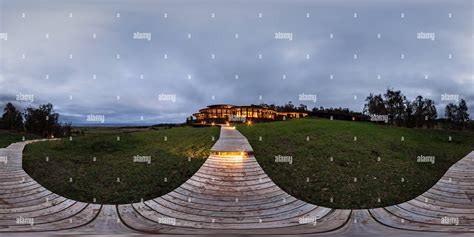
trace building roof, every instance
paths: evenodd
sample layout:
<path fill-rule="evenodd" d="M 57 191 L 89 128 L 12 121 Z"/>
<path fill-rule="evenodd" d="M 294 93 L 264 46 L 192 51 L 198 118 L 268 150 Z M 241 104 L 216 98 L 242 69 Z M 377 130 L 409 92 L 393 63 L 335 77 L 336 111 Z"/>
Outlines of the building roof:
<path fill-rule="evenodd" d="M 209 108 L 222 108 L 220 107 L 231 108 L 236 106 L 229 104 L 228 104 L 216 104 L 207 106 Z"/>
<path fill-rule="evenodd" d="M 237 106 L 229 104 L 213 104 L 215 105 L 210 105 L 205 108 L 199 110 L 200 113 L 205 113 L 209 109 L 215 109 L 224 108 L 228 109 L 235 108 L 256 108 L 273 111 L 279 114 L 308 114 L 307 112 L 291 111 L 277 111 L 273 109 L 271 109 L 265 106 L 257 105 L 249 105 Z M 195 113 L 195 114 L 199 114 L 199 113 Z"/>

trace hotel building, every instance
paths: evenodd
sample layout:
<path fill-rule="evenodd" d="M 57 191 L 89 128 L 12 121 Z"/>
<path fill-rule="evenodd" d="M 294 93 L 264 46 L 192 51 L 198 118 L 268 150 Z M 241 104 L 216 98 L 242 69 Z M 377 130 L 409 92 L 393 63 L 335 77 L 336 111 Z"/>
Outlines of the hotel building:
<path fill-rule="evenodd" d="M 193 114 L 193 122 L 204 124 L 208 123 L 245 122 L 250 121 L 252 122 L 267 121 L 284 120 L 288 118 L 298 118 L 307 117 L 309 114 L 302 112 L 278 112 L 274 110 L 260 106 L 253 105 L 249 106 L 237 106 L 226 104 L 219 104 L 215 105 L 211 105 L 207 107 L 202 109 L 197 113 Z"/>

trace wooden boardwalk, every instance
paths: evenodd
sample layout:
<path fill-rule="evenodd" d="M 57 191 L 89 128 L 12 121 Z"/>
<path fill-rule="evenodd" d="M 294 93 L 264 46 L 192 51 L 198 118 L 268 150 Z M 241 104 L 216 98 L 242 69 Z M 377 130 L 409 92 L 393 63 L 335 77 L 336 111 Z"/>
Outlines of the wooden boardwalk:
<path fill-rule="evenodd" d="M 226 156 L 227 154 L 234 155 L 242 155 L 247 156 L 253 154 L 253 150 L 246 138 L 239 132 L 234 127 L 226 126 L 222 126 L 220 136 L 218 140 L 211 149 L 211 154 L 216 155 Z"/>
<path fill-rule="evenodd" d="M 215 152 L 245 152 L 246 156 L 224 156 L 211 155 L 195 175 L 175 190 L 161 197 L 147 201 L 142 204 L 120 205 L 119 210 L 120 216 L 129 227 L 138 230 L 153 233 L 208 234 L 214 233 L 253 234 L 294 234 L 328 232 L 339 228 L 349 221 L 351 210 L 335 210 L 310 204 L 299 200 L 291 196 L 275 185 L 260 167 L 252 153 L 252 149 L 246 138 L 235 129 L 231 127 L 222 127 L 219 140 L 211 150 Z"/>
<path fill-rule="evenodd" d="M 25 146 L 33 141 L 25 141 L 12 144 L 6 148 L 0 149 L 0 157 L 6 158 L 6 162 L 0 162 L 0 236 L 9 233 L 43 232 L 48 233 L 53 231 L 56 232 L 72 234 L 95 234 L 132 233 L 133 231 L 120 222 L 115 205 L 104 205 L 85 203 L 71 200 L 51 192 L 43 187 L 31 178 L 22 168 L 22 152 Z"/>
<path fill-rule="evenodd" d="M 337 236 L 357 235 L 364 236 L 394 235 L 399 236 L 421 235 L 433 236 L 432 231 L 437 231 L 436 236 L 446 236 L 455 231 L 460 236 L 471 236 L 474 232 L 474 151 L 451 167 L 442 179 L 432 188 L 415 199 L 395 206 L 366 210 L 343 210 L 326 208 L 301 201 L 284 192 L 263 171 L 253 155 L 252 149 L 246 138 L 236 130 L 229 127 L 222 127 L 220 137 L 212 149 L 213 153 L 195 174 L 178 188 L 167 194 L 145 202 L 123 205 L 105 205 L 82 203 L 62 197 L 47 190 L 28 176 L 22 169 L 22 151 L 27 142 L 15 143 L 4 149 L 0 149 L 0 156 L 7 157 L 7 163 L 0 163 L 0 233 L 5 232 L 13 233 L 39 231 L 46 233 L 75 234 L 130 234 L 134 233 L 177 234 L 330 234 Z M 216 155 L 220 152 L 229 152 L 226 156 Z M 233 154 L 244 152 L 244 156 Z M 34 221 L 32 226 L 30 220 Z"/>
<path fill-rule="evenodd" d="M 434 186 L 421 195 L 409 201 L 398 205 L 368 210 L 374 219 L 383 224 L 391 227 L 408 230 L 425 231 L 460 232 L 472 232 L 474 237 L 474 152 L 470 152 L 466 157 L 454 164 Z"/>

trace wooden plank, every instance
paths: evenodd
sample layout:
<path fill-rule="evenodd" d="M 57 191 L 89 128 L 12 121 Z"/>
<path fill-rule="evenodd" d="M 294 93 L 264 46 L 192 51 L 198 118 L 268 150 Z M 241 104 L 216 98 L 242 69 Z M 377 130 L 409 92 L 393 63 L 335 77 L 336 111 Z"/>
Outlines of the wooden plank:
<path fill-rule="evenodd" d="M 17 213 L 26 213 L 46 208 L 51 206 L 52 205 L 58 205 L 66 201 L 75 202 L 75 201 L 68 199 L 65 198 L 61 196 L 56 195 L 56 198 L 45 200 L 47 199 L 41 200 L 39 199 L 35 201 L 38 202 L 34 205 L 27 206 L 21 207 L 14 207 L 10 208 L 0 209 L 0 217 L 4 214 Z"/>

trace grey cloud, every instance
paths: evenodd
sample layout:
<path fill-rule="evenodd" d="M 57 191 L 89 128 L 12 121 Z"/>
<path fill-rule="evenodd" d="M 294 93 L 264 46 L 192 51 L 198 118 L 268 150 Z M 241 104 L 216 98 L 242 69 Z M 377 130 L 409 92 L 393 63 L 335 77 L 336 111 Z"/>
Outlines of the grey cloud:
<path fill-rule="evenodd" d="M 141 115 L 147 119 L 146 123 L 179 122 L 200 108 L 213 103 L 247 104 L 264 102 L 281 104 L 290 101 L 299 105 L 298 95 L 302 93 L 318 93 L 318 103 L 307 102 L 307 106 L 346 107 L 360 111 L 369 92 L 383 93 L 389 86 L 400 90 L 411 99 L 418 95 L 434 99 L 442 116 L 445 103 L 439 99 L 442 93 L 457 93 L 467 100 L 470 110 L 474 110 L 473 99 L 474 83 L 472 79 L 472 28 L 469 23 L 472 15 L 469 1 L 458 1 L 451 3 L 444 1 L 350 1 L 263 1 L 256 3 L 235 0 L 225 4 L 211 0 L 200 4 L 189 1 L 182 5 L 169 1 L 140 1 L 136 2 L 122 1 L 106 4 L 102 1 L 45 1 L 40 4 L 34 1 L 21 1 L 9 2 L 1 0 L 4 14 L 0 32 L 9 31 L 10 40 L 0 43 L 4 48 L 1 60 L 0 85 L 2 102 L 19 92 L 31 92 L 38 96 L 37 103 L 52 102 L 67 122 L 82 123 L 88 113 L 105 114 L 110 122 L 145 123 L 139 119 Z M 436 40 L 432 42 L 415 39 L 419 31 L 436 32 Z M 131 39 L 133 32 L 152 32 L 151 42 Z M 157 100 L 159 93 L 175 94 L 177 98 L 175 104 Z M 293 40 L 274 40 L 274 32 L 293 32 Z M 22 11 L 28 12 L 27 23 L 19 17 Z M 41 38 L 47 31 L 52 37 L 47 41 Z M 20 55 L 26 52 L 27 60 L 21 60 Z M 453 12 L 454 18 L 447 18 L 447 12 Z M 400 19 L 400 12 L 405 12 L 406 18 Z M 407 56 L 404 60 L 399 59 L 402 52 Z M 46 73 L 50 74 L 49 81 L 43 78 Z M 120 61 L 114 58 L 118 52 L 121 56 Z M 68 12 L 73 12 L 73 18 L 67 18 Z M 263 19 L 258 18 L 258 12 L 263 12 Z M 97 39 L 92 40 L 92 33 L 97 33 Z M 187 33 L 192 33 L 192 39 L 187 39 Z M 376 39 L 377 33 L 381 33 L 382 39 Z M 69 52 L 73 54 L 73 60 L 68 59 Z M 454 54 L 452 59 L 446 58 L 449 53 Z M 210 54 L 215 54 L 216 58 L 211 61 Z M 379 80 L 375 79 L 379 73 L 383 77 Z M 423 79 L 425 74 L 430 75 L 428 80 Z M 186 78 L 188 74 L 192 75 L 191 81 Z M 310 18 L 306 18 L 307 11 L 311 13 Z M 264 59 L 257 59 L 260 52 Z M 216 18 L 209 17 L 214 11 Z M 98 79 L 91 80 L 94 73 Z M 239 40 L 233 37 L 238 32 Z M 333 73 L 334 81 L 328 78 Z M 353 19 L 354 11 L 359 15 Z M 236 73 L 240 79 L 233 79 Z M 67 98 L 73 94 L 73 101 Z M 115 18 L 118 11 L 121 17 Z M 356 52 L 357 60 L 352 58 Z"/>

